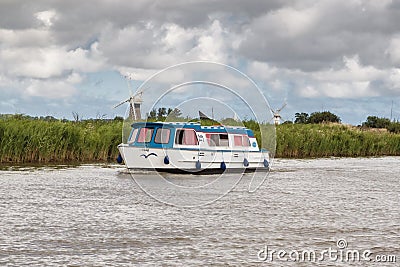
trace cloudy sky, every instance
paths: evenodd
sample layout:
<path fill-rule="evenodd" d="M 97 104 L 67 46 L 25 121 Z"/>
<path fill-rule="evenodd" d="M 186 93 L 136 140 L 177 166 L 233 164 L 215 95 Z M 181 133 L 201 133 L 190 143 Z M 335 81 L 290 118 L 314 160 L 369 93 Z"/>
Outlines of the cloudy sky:
<path fill-rule="evenodd" d="M 285 1 L 191 0 L 158 1 L 142 0 L 78 0 L 63 1 L 41 0 L 30 1 L 20 0 L 0 0 L 0 113 L 23 113 L 36 116 L 50 115 L 60 118 L 72 118 L 72 112 L 76 112 L 85 118 L 101 116 L 112 117 L 126 113 L 124 106 L 113 110 L 112 106 L 129 95 L 129 90 L 124 76 L 133 77 L 132 87 L 137 87 L 144 80 L 161 69 L 186 61 L 207 60 L 230 65 L 245 73 L 255 81 L 273 108 L 279 108 L 285 100 L 289 104 L 282 112 L 283 119 L 292 120 L 295 112 L 331 111 L 340 116 L 345 123 L 360 124 L 369 115 L 390 117 L 393 101 L 393 118 L 400 120 L 400 1 L 380 0 Z"/>

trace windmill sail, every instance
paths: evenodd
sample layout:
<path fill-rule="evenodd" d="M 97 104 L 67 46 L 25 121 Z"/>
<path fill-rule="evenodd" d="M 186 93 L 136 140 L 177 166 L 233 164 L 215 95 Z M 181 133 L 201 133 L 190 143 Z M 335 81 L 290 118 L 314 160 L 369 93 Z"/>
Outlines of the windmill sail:
<path fill-rule="evenodd" d="M 282 106 L 281 108 L 277 109 L 277 112 L 280 112 L 285 106 L 286 108 L 287 103 L 285 102 Z"/>
<path fill-rule="evenodd" d="M 280 113 L 282 109 L 286 107 L 287 103 L 285 102 L 282 106 L 281 108 L 274 110 L 271 108 L 270 108 L 273 114 L 273 118 L 271 118 L 275 121 L 274 122 L 275 125 L 279 125 L 281 122 L 282 117 L 281 117 Z"/>

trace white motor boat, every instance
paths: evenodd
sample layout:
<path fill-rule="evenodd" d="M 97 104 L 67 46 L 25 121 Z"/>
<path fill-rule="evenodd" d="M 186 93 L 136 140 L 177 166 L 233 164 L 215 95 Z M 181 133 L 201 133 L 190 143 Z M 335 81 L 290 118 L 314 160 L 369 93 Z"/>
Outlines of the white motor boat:
<path fill-rule="evenodd" d="M 138 122 L 132 124 L 132 129 L 126 143 L 122 143 L 118 147 L 120 153 L 119 161 L 123 160 L 126 166 L 130 170 L 159 171 L 177 173 L 222 173 L 226 171 L 241 172 L 250 172 L 260 170 L 269 170 L 269 151 L 259 148 L 257 141 L 252 130 L 243 127 L 215 125 L 217 126 L 203 126 L 199 123 L 165 122 Z"/>

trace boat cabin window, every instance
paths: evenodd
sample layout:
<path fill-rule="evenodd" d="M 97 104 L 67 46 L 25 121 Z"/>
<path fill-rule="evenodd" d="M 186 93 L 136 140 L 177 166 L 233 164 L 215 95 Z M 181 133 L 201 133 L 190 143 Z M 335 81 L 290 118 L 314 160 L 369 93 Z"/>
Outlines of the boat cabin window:
<path fill-rule="evenodd" d="M 196 132 L 192 129 L 180 129 L 176 130 L 175 144 L 182 145 L 198 145 L 198 142 Z"/>
<path fill-rule="evenodd" d="M 245 147 L 250 146 L 250 141 L 248 137 L 247 136 L 239 135 L 234 135 L 234 145 L 237 146 Z"/>
<path fill-rule="evenodd" d="M 167 144 L 169 142 L 170 136 L 170 129 L 164 128 L 158 128 L 156 132 L 155 138 L 154 142 L 156 143 L 163 144 Z"/>
<path fill-rule="evenodd" d="M 132 132 L 132 133 L 129 139 L 128 143 L 131 144 L 135 142 L 138 131 L 138 130 L 136 127 Z"/>
<path fill-rule="evenodd" d="M 248 136 L 243 136 L 243 146 L 249 146 L 247 147 L 251 146 L 251 144 L 250 140 Z"/>
<path fill-rule="evenodd" d="M 212 133 L 214 134 L 206 134 L 206 138 L 209 145 L 210 146 L 229 146 L 229 143 L 228 134 L 223 134 L 225 133 L 220 134 L 216 134 Z"/>
<path fill-rule="evenodd" d="M 139 132 L 139 135 L 137 141 L 139 143 L 150 142 L 153 134 L 154 129 L 153 128 L 149 128 L 145 127 L 147 128 L 141 128 Z"/>

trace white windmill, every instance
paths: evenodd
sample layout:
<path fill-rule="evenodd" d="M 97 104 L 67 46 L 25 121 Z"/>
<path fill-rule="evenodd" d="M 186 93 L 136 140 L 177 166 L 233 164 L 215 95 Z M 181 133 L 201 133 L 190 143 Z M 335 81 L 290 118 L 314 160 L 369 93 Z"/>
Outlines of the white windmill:
<path fill-rule="evenodd" d="M 282 106 L 281 108 L 274 110 L 271 108 L 272 114 L 273 112 L 273 117 L 274 123 L 275 125 L 279 125 L 281 121 L 281 117 L 282 118 L 280 114 L 281 110 L 287 105 L 286 101 Z"/>
<path fill-rule="evenodd" d="M 115 109 L 125 103 L 129 103 L 130 107 L 129 108 L 129 117 L 134 120 L 140 120 L 141 118 L 141 105 L 143 102 L 142 96 L 143 94 L 143 90 L 138 90 L 135 94 L 129 93 L 132 95 L 127 99 L 114 106 Z M 127 81 L 130 91 L 131 93 L 131 90 L 129 82 Z M 125 78 L 129 79 L 130 81 L 130 77 L 125 76 Z"/>

